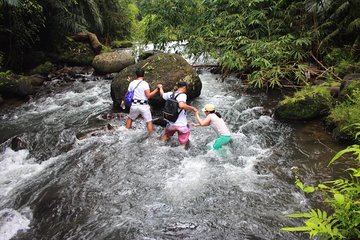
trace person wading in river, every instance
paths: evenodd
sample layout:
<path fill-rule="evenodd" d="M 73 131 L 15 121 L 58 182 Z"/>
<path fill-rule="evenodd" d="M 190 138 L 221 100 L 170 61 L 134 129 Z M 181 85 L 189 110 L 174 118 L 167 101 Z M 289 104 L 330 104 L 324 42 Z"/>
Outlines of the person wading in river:
<path fill-rule="evenodd" d="M 140 114 L 146 122 L 146 127 L 149 134 L 151 134 L 153 131 L 152 115 L 150 110 L 150 106 L 148 104 L 148 100 L 154 96 L 158 93 L 159 89 L 157 88 L 150 93 L 150 88 L 148 83 L 144 79 L 144 69 L 137 69 L 135 73 L 136 73 L 137 78 L 129 83 L 128 91 L 134 90 L 134 95 L 130 109 L 125 128 L 129 129 L 132 127 L 132 123 Z"/>
<path fill-rule="evenodd" d="M 199 113 L 197 110 L 195 113 L 198 123 L 194 123 L 191 125 L 196 126 L 212 126 L 217 133 L 218 137 L 215 141 L 212 147 L 216 150 L 220 149 L 223 145 L 228 144 L 231 140 L 231 135 L 229 130 L 224 121 L 219 113 L 215 111 L 215 106 L 212 104 L 206 104 L 202 110 L 205 113 L 206 117 L 204 120 L 200 118 Z"/>
<path fill-rule="evenodd" d="M 190 133 L 190 129 L 188 125 L 186 114 L 186 109 L 194 112 L 199 111 L 195 107 L 191 106 L 186 103 L 187 99 L 187 94 L 186 96 L 187 88 L 187 82 L 178 82 L 177 85 L 177 90 L 174 92 L 168 92 L 164 93 L 163 89 L 161 84 L 157 85 L 160 90 L 160 95 L 166 100 L 172 97 L 178 102 L 178 111 L 179 115 L 175 122 L 168 121 L 165 129 L 161 137 L 161 141 L 166 142 L 170 138 L 177 132 L 178 134 L 178 139 L 181 145 L 186 145 L 189 139 Z"/>

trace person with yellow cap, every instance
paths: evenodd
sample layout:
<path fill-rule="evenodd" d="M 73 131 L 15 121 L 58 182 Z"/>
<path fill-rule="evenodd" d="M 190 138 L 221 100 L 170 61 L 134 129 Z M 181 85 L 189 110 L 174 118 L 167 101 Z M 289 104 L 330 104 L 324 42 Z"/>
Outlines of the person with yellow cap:
<path fill-rule="evenodd" d="M 231 135 L 229 130 L 222 117 L 219 113 L 215 111 L 215 106 L 212 104 L 206 104 L 202 110 L 205 113 L 206 117 L 205 119 L 201 119 L 201 118 L 198 111 L 195 112 L 196 120 L 197 118 L 198 123 L 194 123 L 191 125 L 196 126 L 210 126 L 214 128 L 218 135 L 218 137 L 215 141 L 212 147 L 216 150 L 220 149 L 223 145 L 228 144 L 231 140 Z"/>

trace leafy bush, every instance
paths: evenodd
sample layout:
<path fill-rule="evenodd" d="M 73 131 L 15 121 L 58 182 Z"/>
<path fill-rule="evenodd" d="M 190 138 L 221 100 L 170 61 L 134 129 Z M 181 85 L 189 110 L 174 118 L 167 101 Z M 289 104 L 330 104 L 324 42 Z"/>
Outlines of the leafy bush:
<path fill-rule="evenodd" d="M 329 166 L 346 154 L 351 153 L 356 157 L 354 159 L 357 167 L 346 169 L 350 177 L 349 179 L 337 179 L 320 184 L 316 187 L 306 186 L 298 179 L 296 181 L 296 185 L 305 192 L 310 193 L 316 191 L 324 193 L 324 200 L 331 208 L 333 213 L 331 214 L 319 209 L 316 210 L 312 209 L 309 212 L 305 213 L 290 214 L 289 217 L 298 218 L 305 218 L 305 226 L 293 227 L 285 227 L 281 230 L 296 232 L 303 232 L 308 233 L 311 238 L 315 236 L 323 237 L 321 239 L 360 239 L 360 154 L 360 145 L 353 145 L 337 153 L 330 162 Z M 360 132 L 356 134 L 359 136 Z"/>
<path fill-rule="evenodd" d="M 37 74 L 46 75 L 51 72 L 54 68 L 54 65 L 50 62 L 48 61 L 38 66 L 30 72 L 34 73 L 32 74 Z"/>
<path fill-rule="evenodd" d="M 357 133 L 356 124 L 360 122 L 360 89 L 353 89 L 350 94 L 347 95 L 348 99 L 345 101 L 339 104 L 332 109 L 331 108 L 330 114 L 327 118 L 327 122 L 328 122 L 336 126 L 333 132 L 337 135 L 344 135 L 349 136 L 354 139 Z M 355 82 L 349 85 L 356 84 Z"/>

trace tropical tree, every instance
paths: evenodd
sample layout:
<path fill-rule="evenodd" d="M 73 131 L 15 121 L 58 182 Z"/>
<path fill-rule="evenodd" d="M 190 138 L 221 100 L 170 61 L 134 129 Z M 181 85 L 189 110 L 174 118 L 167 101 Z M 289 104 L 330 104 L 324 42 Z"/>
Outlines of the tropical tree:
<path fill-rule="evenodd" d="M 144 3 L 147 22 L 146 36 L 148 40 L 160 45 L 173 40 L 181 41 L 188 40 L 187 49 L 189 53 L 196 54 L 208 53 L 219 60 L 224 69 L 240 71 L 245 75 L 251 84 L 259 87 L 268 86 L 272 87 L 288 83 L 304 83 L 307 79 L 308 65 L 312 60 L 310 56 L 320 59 L 327 54 L 332 47 L 343 47 L 350 43 L 354 52 L 359 52 L 358 45 L 359 33 L 358 29 L 360 13 L 356 10 L 360 1 L 342 0 L 284 0 L 280 1 L 272 0 L 221 0 L 185 1 L 153 0 Z"/>
<path fill-rule="evenodd" d="M 69 36 L 82 31 L 90 31 L 96 33 L 99 37 L 104 39 L 115 38 L 124 38 L 130 35 L 130 25 L 128 5 L 132 0 L 0 0 L 0 51 L 6 66 L 17 65 L 10 62 L 18 62 L 23 53 L 29 50 L 37 47 L 41 48 L 52 47 L 63 40 L 65 36 Z"/>

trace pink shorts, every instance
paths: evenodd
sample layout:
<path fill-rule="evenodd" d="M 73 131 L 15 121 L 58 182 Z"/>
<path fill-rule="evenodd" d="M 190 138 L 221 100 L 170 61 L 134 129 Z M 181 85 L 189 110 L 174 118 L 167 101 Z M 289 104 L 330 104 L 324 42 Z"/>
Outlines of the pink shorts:
<path fill-rule="evenodd" d="M 185 126 L 179 126 L 171 125 L 165 128 L 165 135 L 169 136 L 167 137 L 172 137 L 175 133 L 176 131 L 178 134 L 178 139 L 181 144 L 186 144 L 188 140 L 190 135 L 190 131 L 189 127 Z"/>

